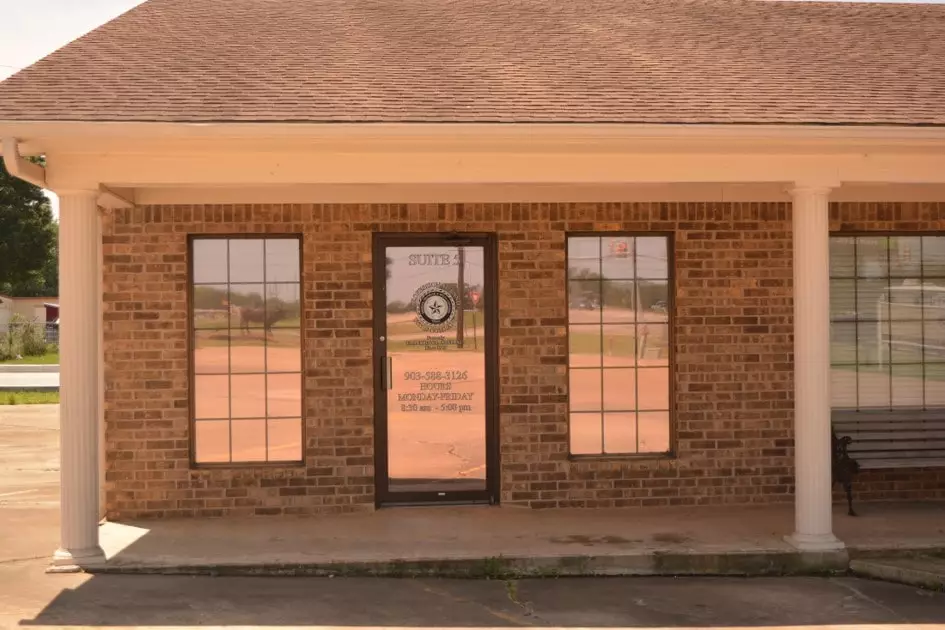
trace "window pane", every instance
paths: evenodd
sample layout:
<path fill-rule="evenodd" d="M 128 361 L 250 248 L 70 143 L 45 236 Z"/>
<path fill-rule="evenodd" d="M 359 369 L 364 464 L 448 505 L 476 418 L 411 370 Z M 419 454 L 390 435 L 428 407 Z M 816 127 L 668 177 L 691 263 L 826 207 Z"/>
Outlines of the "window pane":
<path fill-rule="evenodd" d="M 857 372 L 855 366 L 847 365 L 845 366 L 832 366 L 831 373 L 831 404 L 834 409 L 857 409 Z"/>
<path fill-rule="evenodd" d="M 267 239 L 265 243 L 266 265 L 265 274 L 266 282 L 300 282 L 299 253 L 300 241 L 294 239 Z"/>
<path fill-rule="evenodd" d="M 637 372 L 637 381 L 639 410 L 668 410 L 670 406 L 669 390 L 670 382 L 669 368 L 657 368 L 640 368 Z"/>
<path fill-rule="evenodd" d="M 830 316 L 832 321 L 843 321 L 851 319 L 855 319 L 857 310 L 856 297 L 856 286 L 854 280 L 839 279 L 832 279 L 830 282 Z"/>
<path fill-rule="evenodd" d="M 602 265 L 602 277 L 614 280 L 631 280 L 635 278 L 634 267 L 634 239 L 630 237 L 604 237 L 601 243 Z"/>
<path fill-rule="evenodd" d="M 296 283 L 292 284 L 266 284 L 267 301 L 266 305 L 267 321 L 272 327 L 285 328 L 297 328 L 301 325 L 299 319 L 300 313 L 300 285 Z"/>
<path fill-rule="evenodd" d="M 857 326 L 858 343 L 857 345 L 859 363 L 881 363 L 889 360 L 889 322 L 860 322 Z"/>
<path fill-rule="evenodd" d="M 230 438 L 229 421 L 196 421 L 195 426 L 195 462 L 200 463 L 216 463 L 229 462 Z"/>
<path fill-rule="evenodd" d="M 301 336 L 299 330 L 276 330 L 268 341 L 266 347 L 268 372 L 301 372 Z"/>
<path fill-rule="evenodd" d="M 194 336 L 194 366 L 195 374 L 225 374 L 229 372 L 228 345 L 228 331 L 207 331 L 195 331 Z"/>
<path fill-rule="evenodd" d="M 619 368 L 617 369 L 604 369 L 603 374 L 603 409 L 613 411 L 634 411 L 636 407 L 636 393 L 637 389 L 636 380 L 636 370 Z"/>
<path fill-rule="evenodd" d="M 196 419 L 205 418 L 229 418 L 229 376 L 195 376 L 194 384 L 195 408 L 195 415 Z"/>
<path fill-rule="evenodd" d="M 922 240 L 923 277 L 928 278 L 945 278 L 945 236 L 923 236 Z"/>
<path fill-rule="evenodd" d="M 661 279 L 668 280 L 669 276 L 668 255 L 667 249 L 668 241 L 665 237 L 636 237 L 636 246 L 637 277 L 647 279 Z"/>
<path fill-rule="evenodd" d="M 940 280 L 934 281 L 926 281 L 923 290 L 923 313 L 925 319 L 939 321 L 945 320 L 945 281 Z"/>
<path fill-rule="evenodd" d="M 262 419 L 254 419 L 252 420 L 234 420 L 231 425 L 232 435 L 232 460 L 238 462 L 266 461 L 266 421 Z"/>
<path fill-rule="evenodd" d="M 202 285 L 193 287 L 193 326 L 197 329 L 227 329 L 229 325 L 228 288 L 226 284 L 219 285 Z"/>
<path fill-rule="evenodd" d="M 888 304 L 885 297 L 888 292 L 888 282 L 885 278 L 880 280 L 868 279 L 859 279 L 856 284 L 857 318 L 861 320 L 881 321 L 889 318 Z"/>
<path fill-rule="evenodd" d="M 601 369 L 570 369 L 569 374 L 569 398 L 571 411 L 600 411 L 602 407 L 601 392 L 602 382 Z"/>
<path fill-rule="evenodd" d="M 232 418 L 247 418 L 266 417 L 266 392 L 264 375 L 232 375 L 232 382 Z"/>
<path fill-rule="evenodd" d="M 604 427 L 604 452 L 609 453 L 637 453 L 637 430 L 636 426 L 637 418 L 635 413 L 605 413 L 603 417 Z"/>
<path fill-rule="evenodd" d="M 923 404 L 924 390 L 923 371 L 921 365 L 893 365 L 892 370 L 892 407 L 910 407 L 921 408 Z"/>
<path fill-rule="evenodd" d="M 568 278 L 587 278 L 589 273 L 598 278 L 600 271 L 600 239 L 596 237 L 570 237 L 568 241 Z"/>
<path fill-rule="evenodd" d="M 923 310 L 921 282 L 917 277 L 913 279 L 894 280 L 887 293 L 888 306 L 891 320 L 921 320 Z"/>
<path fill-rule="evenodd" d="M 833 278 L 853 278 L 855 275 L 855 266 L 854 247 L 855 239 L 852 237 L 836 237 L 830 239 L 830 276 Z"/>
<path fill-rule="evenodd" d="M 915 236 L 896 236 L 889 239 L 890 247 L 890 276 L 896 278 L 920 276 L 921 260 L 921 237 Z"/>
<path fill-rule="evenodd" d="M 634 322 L 634 310 L 635 298 L 634 283 L 630 281 L 620 281 L 606 280 L 601 283 L 601 299 L 603 307 L 603 322 Z"/>
<path fill-rule="evenodd" d="M 302 430 L 301 419 L 276 419 L 268 421 L 268 461 L 302 461 Z"/>
<path fill-rule="evenodd" d="M 569 284 L 569 318 L 571 324 L 584 323 L 599 323 L 601 319 L 601 284 L 599 280 L 583 281 L 572 280 Z"/>
<path fill-rule="evenodd" d="M 856 353 L 857 323 L 840 322 L 840 323 L 830 323 L 831 353 L 831 362 L 835 364 L 841 364 L 845 363 L 854 364 L 857 357 Z"/>
<path fill-rule="evenodd" d="M 919 321 L 893 321 L 889 323 L 891 338 L 890 346 L 891 362 L 896 363 L 921 363 L 923 359 L 922 352 L 923 324 Z"/>
<path fill-rule="evenodd" d="M 861 278 L 884 278 L 888 276 L 888 237 L 857 237 L 857 276 Z"/>
<path fill-rule="evenodd" d="M 258 340 L 252 340 L 241 337 L 239 334 L 234 334 L 231 340 L 230 352 L 231 370 L 235 373 L 264 373 L 266 370 L 266 350 L 265 345 Z"/>
<path fill-rule="evenodd" d="M 233 305 L 231 319 L 233 331 L 245 331 L 248 335 L 250 330 L 263 328 L 265 285 L 259 284 L 230 285 L 230 303 Z"/>
<path fill-rule="evenodd" d="M 670 450 L 669 421 L 669 411 L 638 413 L 638 421 L 640 446 L 639 453 L 665 453 Z"/>
<path fill-rule="evenodd" d="M 925 372 L 925 404 L 926 408 L 941 408 L 945 407 L 945 364 L 939 363 L 926 365 Z"/>
<path fill-rule="evenodd" d="M 269 374 L 267 378 L 268 412 L 268 417 L 297 417 L 302 415 L 301 402 L 301 374 Z"/>
<path fill-rule="evenodd" d="M 207 283 L 227 283 L 227 239 L 194 239 L 193 244 L 193 259 L 192 263 L 193 273 L 193 280 L 194 284 Z"/>
<path fill-rule="evenodd" d="M 576 367 L 601 366 L 602 330 L 600 325 L 571 325 L 569 329 L 569 365 Z"/>
<path fill-rule="evenodd" d="M 636 325 L 632 324 L 610 324 L 602 326 L 602 344 L 603 366 L 620 366 L 631 367 L 635 365 L 635 354 L 636 344 L 635 335 Z"/>
<path fill-rule="evenodd" d="M 660 281 L 646 281 L 639 283 L 639 304 L 638 321 L 668 322 L 669 290 L 668 282 Z"/>
<path fill-rule="evenodd" d="M 638 365 L 669 365 L 670 350 L 669 345 L 669 326 L 665 324 L 641 323 L 637 327 Z"/>
<path fill-rule="evenodd" d="M 264 241 L 259 239 L 230 239 L 229 267 L 230 269 L 229 282 L 234 283 L 252 283 L 264 281 Z"/>
<path fill-rule="evenodd" d="M 570 418 L 569 434 L 570 440 L 570 453 L 575 454 L 600 454 L 602 450 L 602 418 L 600 413 L 571 413 Z"/>
<path fill-rule="evenodd" d="M 858 371 L 858 393 L 859 405 L 861 409 L 872 408 L 890 408 L 890 375 L 888 366 L 866 365 L 860 365 Z"/>

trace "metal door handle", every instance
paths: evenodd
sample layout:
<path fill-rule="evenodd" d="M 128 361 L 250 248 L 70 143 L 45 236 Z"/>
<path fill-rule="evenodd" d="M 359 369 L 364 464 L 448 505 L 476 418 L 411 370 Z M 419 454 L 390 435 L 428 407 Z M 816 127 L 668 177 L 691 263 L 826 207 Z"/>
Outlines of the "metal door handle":
<path fill-rule="evenodd" d="M 384 384 L 386 390 L 391 390 L 393 386 L 392 357 L 386 356 L 384 363 Z"/>

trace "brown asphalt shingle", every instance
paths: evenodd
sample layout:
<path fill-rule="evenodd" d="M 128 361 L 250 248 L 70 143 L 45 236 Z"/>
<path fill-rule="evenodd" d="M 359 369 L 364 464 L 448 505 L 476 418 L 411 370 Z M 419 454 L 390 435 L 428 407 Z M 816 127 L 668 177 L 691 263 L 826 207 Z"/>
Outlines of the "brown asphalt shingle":
<path fill-rule="evenodd" d="M 0 84 L 0 120 L 165 121 L 268 121 L 733 123 L 945 125 L 945 5 L 776 2 L 757 0 L 151 0 Z"/>

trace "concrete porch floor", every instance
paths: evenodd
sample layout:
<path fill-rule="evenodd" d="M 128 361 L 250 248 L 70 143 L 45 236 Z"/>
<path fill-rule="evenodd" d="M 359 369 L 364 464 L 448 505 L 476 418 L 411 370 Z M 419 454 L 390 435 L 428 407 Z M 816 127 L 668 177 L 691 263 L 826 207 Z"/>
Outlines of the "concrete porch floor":
<path fill-rule="evenodd" d="M 388 508 L 372 513 L 311 517 L 175 520 L 102 524 L 100 533 L 107 560 L 103 566 L 87 567 L 91 572 L 278 573 L 356 575 L 575 575 L 764 574 L 847 569 L 849 554 L 800 554 L 783 539 L 793 528 L 793 506 L 789 505 L 742 507 L 588 510 L 535 510 L 478 506 Z M 945 503 L 913 504 L 863 504 L 858 505 L 859 517 L 848 517 L 840 504 L 835 507 L 835 531 L 853 556 L 900 550 L 945 550 Z"/>

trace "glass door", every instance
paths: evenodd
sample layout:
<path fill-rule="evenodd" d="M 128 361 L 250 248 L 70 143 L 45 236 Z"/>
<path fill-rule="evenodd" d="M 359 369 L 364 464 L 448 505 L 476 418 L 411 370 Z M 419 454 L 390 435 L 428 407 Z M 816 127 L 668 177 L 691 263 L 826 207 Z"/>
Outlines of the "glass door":
<path fill-rule="evenodd" d="M 410 236 L 378 236 L 375 249 L 375 355 L 378 390 L 375 397 L 377 472 L 378 503 L 495 501 L 495 460 L 497 456 L 495 420 L 495 346 L 494 245 L 489 237 Z"/>

